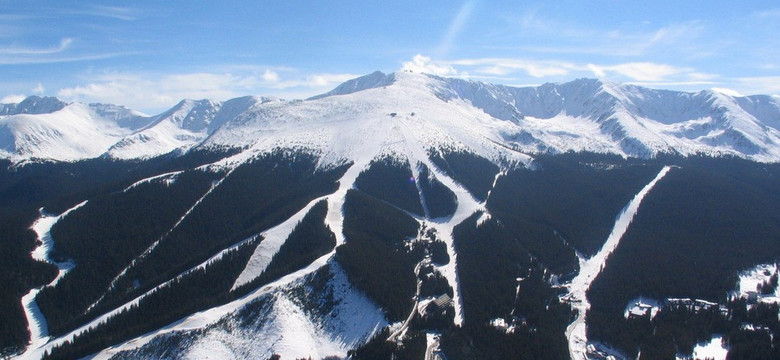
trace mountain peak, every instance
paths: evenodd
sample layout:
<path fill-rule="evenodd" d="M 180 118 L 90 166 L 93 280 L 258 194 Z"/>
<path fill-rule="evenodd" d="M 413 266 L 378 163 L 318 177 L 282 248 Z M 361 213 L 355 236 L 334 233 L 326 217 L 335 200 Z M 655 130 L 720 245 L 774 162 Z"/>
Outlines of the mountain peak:
<path fill-rule="evenodd" d="M 309 100 L 314 100 L 330 96 L 351 94 L 359 91 L 386 86 L 393 84 L 395 80 L 395 74 L 386 74 L 380 71 L 375 71 L 375 72 L 345 82 L 338 86 L 334 89 L 326 93 L 309 98 Z"/>
<path fill-rule="evenodd" d="M 17 104 L 0 104 L 0 115 L 34 114 L 46 114 L 61 110 L 63 108 L 69 104 L 55 97 L 50 97 L 30 96 Z"/>

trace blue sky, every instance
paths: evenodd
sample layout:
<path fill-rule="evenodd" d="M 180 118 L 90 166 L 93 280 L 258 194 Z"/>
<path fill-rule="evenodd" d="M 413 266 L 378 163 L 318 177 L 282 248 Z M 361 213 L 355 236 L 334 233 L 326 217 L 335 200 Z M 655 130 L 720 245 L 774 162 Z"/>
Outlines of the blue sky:
<path fill-rule="evenodd" d="M 0 103 L 15 102 L 29 95 L 57 96 L 68 101 L 116 103 L 151 113 L 160 112 L 184 98 L 224 100 L 242 95 L 270 95 L 295 99 L 321 93 L 348 79 L 377 70 L 387 72 L 408 69 L 512 85 L 533 85 L 589 77 L 661 88 L 695 91 L 713 88 L 744 94 L 780 94 L 780 4 L 776 1 L 541 1 L 302 1 L 70 1 L 0 1 Z"/>

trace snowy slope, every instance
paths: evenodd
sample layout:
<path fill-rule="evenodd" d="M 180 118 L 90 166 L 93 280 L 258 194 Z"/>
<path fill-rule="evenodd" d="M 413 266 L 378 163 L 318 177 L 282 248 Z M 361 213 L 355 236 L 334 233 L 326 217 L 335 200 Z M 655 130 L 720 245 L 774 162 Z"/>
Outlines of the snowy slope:
<path fill-rule="evenodd" d="M 36 114 L 44 114 L 54 112 L 60 110 L 68 104 L 56 98 L 48 97 L 30 96 L 19 103 L 13 104 L 0 104 L 0 115 Z"/>
<path fill-rule="evenodd" d="M 375 121 L 392 116 L 407 119 L 433 143 L 472 148 L 490 148 L 487 142 L 529 153 L 578 151 L 582 150 L 647 158 L 661 153 L 733 155 L 769 162 L 780 161 L 780 99 L 767 96 L 734 97 L 711 91 L 692 93 L 651 89 L 590 79 L 580 79 L 565 83 L 520 88 L 405 72 L 388 74 L 374 73 L 348 81 L 329 92 L 303 101 L 288 101 L 251 97 L 236 98 L 223 103 L 206 100 L 185 100 L 160 115 L 148 116 L 114 105 L 90 104 L 67 104 L 55 98 L 31 97 L 18 104 L 0 104 L 0 156 L 18 161 L 36 158 L 59 160 L 74 160 L 105 155 L 122 159 L 145 158 L 195 146 L 252 146 L 269 133 L 281 136 L 274 145 L 306 146 L 338 155 L 349 155 L 345 145 L 363 135 L 382 134 L 387 127 Z M 301 130 L 305 132 L 300 139 L 288 135 Z M 442 133 L 442 129 L 454 129 L 457 133 Z M 322 136 L 311 134 L 315 130 L 324 132 Z"/>
<path fill-rule="evenodd" d="M 295 225 L 317 201 L 326 200 L 329 208 L 324 222 L 335 233 L 338 245 L 345 243 L 343 211 L 346 192 L 353 187 L 358 176 L 373 160 L 390 156 L 417 169 L 421 163 L 458 198 L 453 216 L 437 219 L 423 218 L 445 243 L 451 262 L 438 268 L 453 288 L 456 324 L 464 322 L 457 257 L 453 243 L 454 227 L 476 212 L 487 213 L 484 206 L 463 185 L 435 166 L 429 156 L 430 152 L 470 152 L 507 168 L 531 163 L 533 153 L 584 150 L 648 158 L 661 153 L 736 155 L 763 161 L 780 161 L 780 107 L 776 98 L 758 96 L 736 98 L 713 92 L 681 93 L 582 79 L 567 83 L 518 88 L 404 72 L 389 74 L 377 72 L 347 82 L 321 96 L 298 101 L 245 97 L 222 102 L 185 100 L 160 115 L 148 116 L 116 105 L 65 103 L 32 99 L 27 105 L 2 106 L 0 118 L 0 155 L 18 162 L 36 158 L 70 161 L 101 156 L 124 159 L 144 158 L 190 148 L 241 149 L 236 153 L 209 166 L 229 172 L 260 154 L 282 149 L 292 154 L 301 151 L 319 156 L 320 167 L 349 164 L 335 192 L 314 200 L 296 214 L 263 233 L 263 240 L 234 284 L 235 288 L 260 276 L 287 238 Z M 165 337 L 192 330 L 192 342 L 176 349 L 181 357 L 205 358 L 209 349 L 222 358 L 269 356 L 274 350 L 288 357 L 341 355 L 387 324 L 380 310 L 349 284 L 342 270 L 332 260 L 335 250 L 302 269 L 231 303 L 189 316 L 178 322 L 99 354 L 98 359 L 123 350 L 140 351 L 125 356 L 156 358 L 155 341 L 165 344 Z M 309 287 L 306 282 L 327 266 L 329 273 L 328 287 L 317 290 L 338 298 L 338 304 L 327 315 L 313 313 L 292 290 Z M 582 270 L 570 286 L 570 297 L 587 310 L 585 291 L 622 232 L 595 258 L 581 265 Z M 581 354 L 586 343 L 584 317 L 569 329 Z M 651 182 L 616 226 L 624 232 L 644 193 L 652 187 Z M 264 314 L 251 324 L 236 313 L 252 308 L 255 303 Z M 71 338 L 75 332 L 36 346 L 39 354 Z M 101 322 L 100 318 L 78 330 L 93 329 Z M 156 242 L 143 255 L 155 250 Z M 415 180 L 420 170 L 413 170 Z"/>
<path fill-rule="evenodd" d="M 0 104 L 0 156 L 18 162 L 34 159 L 62 161 L 71 161 L 106 156 L 123 159 L 147 158 L 167 153 L 179 149 L 183 150 L 198 144 L 225 123 L 238 117 L 254 104 L 275 100 L 267 98 L 246 97 L 233 99 L 223 103 L 206 100 L 184 100 L 171 109 L 159 115 L 151 116 L 120 106 L 108 104 L 67 104 L 55 98 L 30 97 L 18 104 Z"/>
<path fill-rule="evenodd" d="M 86 105 L 80 104 L 71 104 L 49 113 L 39 114 L 19 114 L 4 116 L 0 116 L 0 156 L 16 161 L 20 161 L 33 158 L 60 160 L 66 161 L 97 157 L 113 144 L 127 134 L 129 130 L 119 127 L 116 122 L 107 120 L 99 116 Z"/>
<path fill-rule="evenodd" d="M 436 89 L 438 96 L 444 100 L 464 99 L 496 118 L 515 122 L 518 126 L 515 131 L 506 133 L 504 139 L 510 144 L 529 152 L 580 150 L 615 153 L 634 157 L 651 157 L 661 152 L 687 155 L 701 153 L 716 155 L 728 154 L 746 157 L 761 161 L 778 161 L 780 157 L 779 145 L 780 113 L 778 109 L 778 99 L 766 96 L 734 97 L 711 91 L 692 93 L 650 89 L 589 79 L 581 79 L 561 84 L 546 84 L 536 87 L 516 88 L 455 79 L 438 78 L 444 85 Z"/>
<path fill-rule="evenodd" d="M 306 148 L 322 154 L 325 162 L 339 163 L 367 157 L 371 159 L 384 154 L 406 154 L 417 151 L 419 145 L 425 151 L 431 148 L 466 149 L 493 160 L 526 161 L 528 157 L 511 150 L 499 143 L 501 131 L 509 131 L 515 125 L 497 121 L 481 110 L 463 103 L 452 104 L 441 101 L 430 90 L 436 80 L 427 76 L 408 73 L 396 73 L 390 86 L 374 87 L 350 93 L 325 97 L 315 100 L 292 102 L 274 102 L 255 107 L 241 117 L 226 124 L 200 146 L 207 147 L 250 147 L 260 152 L 276 148 Z M 406 133 L 414 134 L 415 140 L 405 138 Z"/>
<path fill-rule="evenodd" d="M 344 356 L 346 352 L 364 342 L 373 334 L 387 324 L 381 311 L 367 298 L 349 283 L 343 269 L 335 262 L 325 260 L 315 262 L 313 266 L 281 279 L 229 304 L 190 316 L 170 326 L 95 354 L 94 359 L 157 359 L 164 355 L 177 358 L 200 359 L 258 358 L 265 359 L 276 353 L 287 359 L 312 357 L 318 359 L 328 356 Z M 173 339 L 187 339 L 187 344 L 173 349 L 167 341 Z M 310 272 L 318 267 L 320 271 Z"/>

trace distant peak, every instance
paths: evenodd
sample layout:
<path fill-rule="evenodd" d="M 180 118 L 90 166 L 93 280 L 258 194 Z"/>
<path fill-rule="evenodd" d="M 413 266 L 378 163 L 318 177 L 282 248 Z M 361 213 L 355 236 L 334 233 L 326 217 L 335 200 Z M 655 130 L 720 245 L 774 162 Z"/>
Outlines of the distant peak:
<path fill-rule="evenodd" d="M 32 114 L 42 114 L 51 113 L 60 110 L 69 104 L 55 97 L 50 97 L 30 96 L 17 104 L 7 104 L 0 106 L 0 115 Z"/>
<path fill-rule="evenodd" d="M 353 93 L 364 90 L 386 86 L 393 84 L 395 80 L 395 74 L 386 74 L 380 71 L 375 71 L 375 72 L 345 82 L 338 86 L 334 89 L 326 93 L 309 98 L 309 100 L 313 100 L 336 95 L 344 95 Z"/>

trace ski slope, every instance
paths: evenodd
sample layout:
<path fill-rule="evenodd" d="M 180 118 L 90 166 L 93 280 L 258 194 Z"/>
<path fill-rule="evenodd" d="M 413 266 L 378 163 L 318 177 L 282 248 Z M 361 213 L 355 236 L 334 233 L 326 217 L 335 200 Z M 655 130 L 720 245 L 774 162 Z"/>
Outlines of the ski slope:
<path fill-rule="evenodd" d="M 627 205 L 617 217 L 611 233 L 599 252 L 587 260 L 580 257 L 580 271 L 566 287 L 568 291 L 563 297 L 577 312 L 577 318 L 567 327 L 566 336 L 569 341 L 569 348 L 571 359 L 576 360 L 588 360 L 588 347 L 586 314 L 590 306 L 586 294 L 593 280 L 598 276 L 606 262 L 608 256 L 615 250 L 637 212 L 642 201 L 655 185 L 659 181 L 670 171 L 671 167 L 666 166 L 658 173 L 656 177 L 641 190 Z"/>
<path fill-rule="evenodd" d="M 33 223 L 32 229 L 36 234 L 37 240 L 39 244 L 31 253 L 31 257 L 36 260 L 46 262 L 57 266 L 58 270 L 58 275 L 50 283 L 44 286 L 53 286 L 73 268 L 74 264 L 70 261 L 58 262 L 52 260 L 49 256 L 54 247 L 54 243 L 51 233 L 52 227 L 62 218 L 66 216 L 71 212 L 85 205 L 88 202 L 84 201 L 69 209 L 57 216 L 46 213 L 40 208 L 40 218 Z M 48 324 L 43 314 L 37 304 L 35 298 L 42 288 L 34 288 L 21 298 L 22 307 L 23 307 L 27 321 L 31 339 L 28 348 L 19 358 L 25 359 L 30 358 L 32 351 L 44 345 L 49 339 Z"/>

